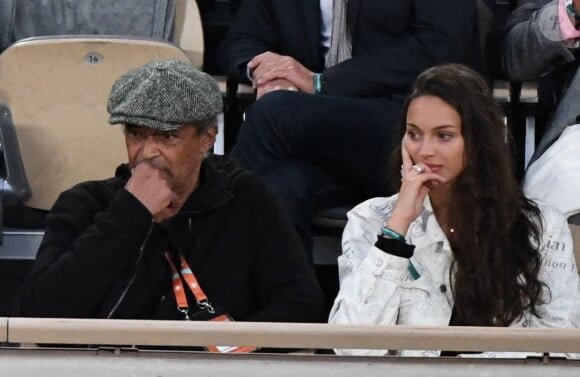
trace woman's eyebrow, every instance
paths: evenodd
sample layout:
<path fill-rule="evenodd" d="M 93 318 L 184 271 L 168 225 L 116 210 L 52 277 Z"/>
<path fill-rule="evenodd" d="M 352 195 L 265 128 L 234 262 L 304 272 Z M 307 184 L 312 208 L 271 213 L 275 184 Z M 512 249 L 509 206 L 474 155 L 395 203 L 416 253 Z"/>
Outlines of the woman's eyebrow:
<path fill-rule="evenodd" d="M 433 128 L 433 129 L 438 130 L 444 129 L 447 128 L 452 128 L 457 129 L 458 127 L 458 126 L 451 124 L 443 124 L 445 125 L 440 125 Z M 414 124 L 412 123 L 406 123 L 407 127 L 415 128 L 416 129 L 420 130 L 420 128 Z"/>

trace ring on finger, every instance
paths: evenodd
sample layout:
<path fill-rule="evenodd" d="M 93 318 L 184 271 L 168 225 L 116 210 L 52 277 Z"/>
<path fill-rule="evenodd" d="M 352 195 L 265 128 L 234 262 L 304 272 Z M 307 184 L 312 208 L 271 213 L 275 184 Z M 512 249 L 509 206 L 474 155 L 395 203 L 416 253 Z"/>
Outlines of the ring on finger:
<path fill-rule="evenodd" d="M 416 164 L 414 165 L 412 165 L 411 168 L 415 171 L 416 171 L 418 175 L 420 175 L 424 173 L 424 171 L 422 167 Z"/>

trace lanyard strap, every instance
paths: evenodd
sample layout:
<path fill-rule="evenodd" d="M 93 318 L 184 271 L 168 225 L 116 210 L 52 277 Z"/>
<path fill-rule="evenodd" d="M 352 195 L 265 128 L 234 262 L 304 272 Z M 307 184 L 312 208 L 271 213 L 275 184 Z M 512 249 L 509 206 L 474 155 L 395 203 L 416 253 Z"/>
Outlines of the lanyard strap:
<path fill-rule="evenodd" d="M 199 308 L 203 310 L 207 310 L 210 314 L 214 314 L 216 312 L 201 287 L 191 269 L 182 254 L 179 255 L 180 261 L 180 270 L 178 271 L 168 252 L 164 252 L 164 256 L 168 263 L 172 273 L 173 290 L 177 305 L 177 309 L 185 315 L 185 319 L 189 320 L 188 311 L 189 313 L 189 307 L 182 279 L 183 278 L 196 299 L 196 302 Z"/>

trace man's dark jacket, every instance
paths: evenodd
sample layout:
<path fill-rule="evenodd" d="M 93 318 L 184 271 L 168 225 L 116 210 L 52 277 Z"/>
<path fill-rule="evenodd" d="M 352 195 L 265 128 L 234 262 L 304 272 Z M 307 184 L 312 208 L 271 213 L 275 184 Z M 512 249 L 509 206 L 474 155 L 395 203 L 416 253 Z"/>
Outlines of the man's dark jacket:
<path fill-rule="evenodd" d="M 177 311 L 172 289 L 170 269 L 163 256 L 163 251 L 182 252 L 211 302 L 227 311 L 236 321 L 322 321 L 323 298 L 312 269 L 291 224 L 284 214 L 279 203 L 255 174 L 239 169 L 227 158 L 210 156 L 202 165 L 200 186 L 194 191 L 177 215 L 161 225 L 154 223 L 148 210 L 124 187 L 131 173 L 126 165 L 120 166 L 115 177 L 104 181 L 84 182 L 61 194 L 47 218 L 46 233 L 39 250 L 35 264 L 25 287 L 22 300 L 22 313 L 27 316 L 144 319 L 182 319 L 183 315 Z M 190 294 L 189 301 L 192 312 L 198 310 Z"/>
<path fill-rule="evenodd" d="M 476 0 L 349 0 L 347 10 L 347 27 L 351 30 L 353 58 L 325 70 L 321 39 L 321 21 L 320 0 L 245 0 L 240 7 L 217 56 L 230 77 L 245 81 L 245 64 L 255 56 L 266 51 L 291 56 L 313 72 L 325 72 L 329 94 L 356 97 L 385 97 L 391 94 L 405 95 L 419 73 L 432 66 L 448 62 L 455 62 L 467 64 L 477 69 L 481 68 L 481 58 Z"/>

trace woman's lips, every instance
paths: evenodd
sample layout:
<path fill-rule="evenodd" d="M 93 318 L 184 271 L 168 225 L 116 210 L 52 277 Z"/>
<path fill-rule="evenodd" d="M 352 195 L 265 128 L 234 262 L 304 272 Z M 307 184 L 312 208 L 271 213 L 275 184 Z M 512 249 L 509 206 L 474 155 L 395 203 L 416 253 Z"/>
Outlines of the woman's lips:
<path fill-rule="evenodd" d="M 425 164 L 428 166 L 432 173 L 438 173 L 443 167 L 443 165 Z"/>

